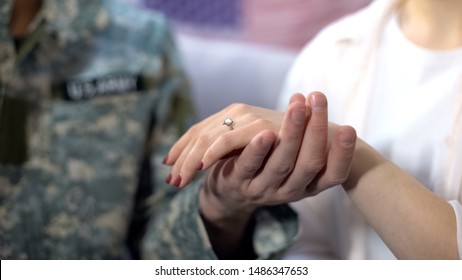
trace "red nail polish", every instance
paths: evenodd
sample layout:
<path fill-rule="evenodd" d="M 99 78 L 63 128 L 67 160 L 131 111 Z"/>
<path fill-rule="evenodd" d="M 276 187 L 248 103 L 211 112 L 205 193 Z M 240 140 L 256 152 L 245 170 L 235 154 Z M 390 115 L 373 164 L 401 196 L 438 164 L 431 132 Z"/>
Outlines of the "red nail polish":
<path fill-rule="evenodd" d="M 180 186 L 182 179 L 180 174 L 176 179 L 174 183 L 175 186 L 178 187 Z"/>
<path fill-rule="evenodd" d="M 172 174 L 170 173 L 167 177 L 166 179 L 166 183 L 169 184 L 170 184 L 172 178 Z"/>
<path fill-rule="evenodd" d="M 197 169 L 198 170 L 202 170 L 204 165 L 204 164 L 202 161 L 198 164 Z"/>

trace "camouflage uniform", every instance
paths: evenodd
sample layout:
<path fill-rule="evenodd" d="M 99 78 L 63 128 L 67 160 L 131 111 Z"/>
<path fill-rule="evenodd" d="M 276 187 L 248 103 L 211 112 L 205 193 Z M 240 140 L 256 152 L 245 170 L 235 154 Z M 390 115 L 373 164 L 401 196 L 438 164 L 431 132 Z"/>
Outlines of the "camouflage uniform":
<path fill-rule="evenodd" d="M 1 80 L 0 139 L 0 259 L 122 259 L 126 248 L 130 248 L 130 257 L 173 259 L 215 259 L 199 214 L 197 194 L 200 186 L 199 181 L 179 191 L 164 183 L 170 169 L 160 164 L 170 146 L 193 119 L 187 85 L 174 45 L 164 18 L 159 15 L 137 10 L 117 1 L 73 0 L 45 0 L 30 34 L 16 49 L 7 29 L 13 0 L 0 0 L 0 76 Z M 254 244 L 260 258 L 270 257 L 287 246 L 298 229 L 294 213 L 284 205 L 259 210 L 257 228 L 254 235 Z"/>

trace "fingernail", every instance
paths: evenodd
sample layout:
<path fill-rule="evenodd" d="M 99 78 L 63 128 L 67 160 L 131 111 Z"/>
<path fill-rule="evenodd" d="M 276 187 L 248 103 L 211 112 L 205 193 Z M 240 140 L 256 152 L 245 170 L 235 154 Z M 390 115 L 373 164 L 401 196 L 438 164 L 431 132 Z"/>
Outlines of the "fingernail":
<path fill-rule="evenodd" d="M 340 138 L 340 145 L 345 148 L 350 148 L 354 145 L 356 140 L 356 136 L 355 133 L 341 133 Z"/>
<path fill-rule="evenodd" d="M 297 124 L 303 124 L 305 120 L 306 114 L 305 110 L 295 110 L 297 111 L 293 111 L 291 117 L 293 122 Z"/>
<path fill-rule="evenodd" d="M 167 177 L 165 181 L 167 184 L 170 184 L 172 178 L 172 174 L 170 173 Z"/>
<path fill-rule="evenodd" d="M 197 169 L 198 170 L 202 170 L 204 166 L 204 164 L 202 161 L 198 164 Z"/>
<path fill-rule="evenodd" d="M 166 164 L 168 159 L 168 155 L 166 156 L 165 156 L 162 162 L 164 164 Z"/>
<path fill-rule="evenodd" d="M 178 187 L 180 186 L 182 179 L 180 174 L 176 179 L 174 183 L 175 186 Z"/>
<path fill-rule="evenodd" d="M 327 100 L 319 93 L 317 93 L 312 95 L 312 99 L 313 111 L 320 112 L 325 110 L 327 106 Z"/>

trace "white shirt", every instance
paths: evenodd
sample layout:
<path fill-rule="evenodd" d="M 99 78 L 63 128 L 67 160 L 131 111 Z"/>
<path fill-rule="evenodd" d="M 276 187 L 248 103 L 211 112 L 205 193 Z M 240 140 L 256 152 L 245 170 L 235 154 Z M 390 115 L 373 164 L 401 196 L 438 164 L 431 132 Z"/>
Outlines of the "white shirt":
<path fill-rule="evenodd" d="M 329 119 L 336 123 L 353 125 L 357 130 L 359 136 L 438 195 L 449 201 L 457 213 L 459 255 L 462 256 L 462 183 L 449 186 L 445 184 L 448 162 L 453 151 L 447 147 L 452 141 L 455 111 L 460 109 L 462 90 L 462 48 L 445 52 L 435 52 L 416 46 L 403 35 L 392 13 L 392 1 L 375 1 L 369 7 L 330 26 L 302 51 L 288 77 L 287 86 L 281 97 L 280 108 L 284 108 L 292 94 L 296 92 L 308 93 L 317 90 L 324 92 L 329 99 Z M 334 188 L 312 198 L 308 198 L 293 204 L 300 216 L 301 232 L 299 239 L 287 252 L 285 258 L 380 259 L 395 258 L 372 228 L 365 221 L 341 188 Z"/>

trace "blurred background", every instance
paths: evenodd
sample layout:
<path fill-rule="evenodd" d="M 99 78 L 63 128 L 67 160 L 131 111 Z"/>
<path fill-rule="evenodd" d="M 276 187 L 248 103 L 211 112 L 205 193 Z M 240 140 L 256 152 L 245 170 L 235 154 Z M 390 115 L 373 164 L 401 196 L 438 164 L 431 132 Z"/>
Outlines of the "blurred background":
<path fill-rule="evenodd" d="M 178 45 L 192 86 L 194 101 L 199 113 L 199 118 L 203 118 L 220 110 L 233 102 L 240 102 L 263 107 L 274 108 L 288 70 L 301 48 L 312 39 L 319 30 L 336 19 L 355 11 L 368 4 L 373 0 L 124 0 L 138 6 L 162 12 L 167 15 L 175 32 Z"/>

